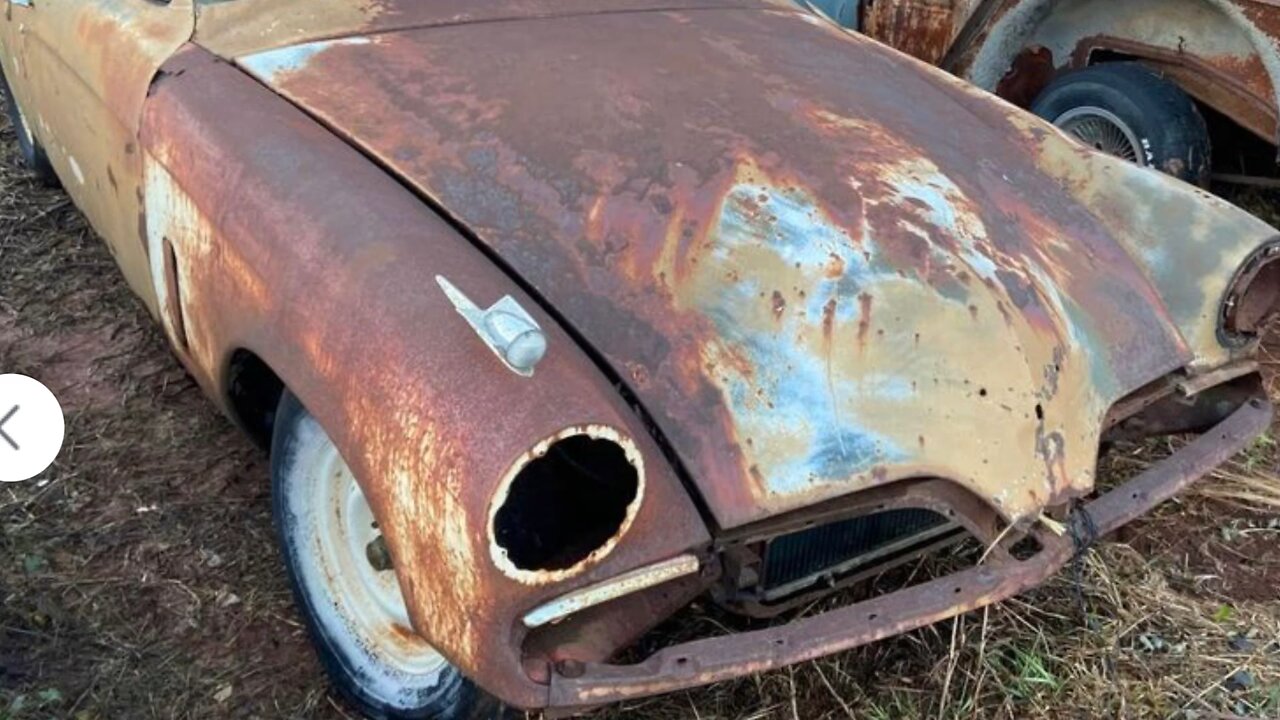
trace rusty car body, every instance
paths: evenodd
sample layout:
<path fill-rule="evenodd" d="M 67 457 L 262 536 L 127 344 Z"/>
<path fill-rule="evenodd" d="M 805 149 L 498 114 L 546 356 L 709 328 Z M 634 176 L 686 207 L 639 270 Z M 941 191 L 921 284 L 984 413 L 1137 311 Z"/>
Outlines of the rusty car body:
<path fill-rule="evenodd" d="M 1073 536 L 1052 530 L 1088 518 L 1102 534 L 1153 508 L 1225 460 L 1267 427 L 1272 413 L 1252 358 L 1280 291 L 1280 235 L 1266 224 L 1196 189 L 1078 146 L 1050 126 L 960 81 L 779 1 L 723 0 L 99 0 L 10 2 L 0 25 L 0 59 L 25 123 L 201 386 L 245 430 L 265 443 L 286 387 L 329 433 L 369 501 L 412 624 L 384 630 L 423 638 L 476 684 L 512 706 L 571 710 L 750 674 L 874 641 L 1010 597 L 1048 578 L 1074 554 Z M 667 647 L 637 664 L 610 659 L 700 594 L 748 615 L 771 616 L 965 535 L 990 548 L 980 564 L 878 597 L 766 629 Z M 636 480 L 607 533 L 556 562 L 518 543 L 521 517 L 561 513 L 573 498 L 529 487 L 526 471 L 573 437 L 619 447 Z M 1100 449 L 1113 439 L 1195 431 L 1204 433 L 1154 468 L 1103 494 L 1094 487 Z M 527 363 L 486 339 L 474 312 L 492 304 L 541 334 Z"/>
<path fill-rule="evenodd" d="M 1136 61 L 1171 79 L 1198 102 L 1275 148 L 1280 142 L 1280 4 L 1271 0 L 947 0 L 804 0 L 847 27 L 855 28 L 925 62 L 940 66 L 1023 108 L 1030 108 L 1038 95 L 1059 76 L 1097 64 Z"/>

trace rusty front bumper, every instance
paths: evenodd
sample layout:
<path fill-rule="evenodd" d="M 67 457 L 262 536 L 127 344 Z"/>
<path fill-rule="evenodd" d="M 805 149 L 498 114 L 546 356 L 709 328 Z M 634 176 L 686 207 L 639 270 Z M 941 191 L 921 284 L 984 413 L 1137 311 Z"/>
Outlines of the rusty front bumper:
<path fill-rule="evenodd" d="M 588 664 L 574 668 L 571 678 L 563 670 L 552 675 L 549 698 L 551 707 L 568 708 L 602 704 L 678 690 L 761 672 L 871 643 L 1012 597 L 1045 581 L 1070 560 L 1076 550 L 1071 536 L 1057 536 L 1038 527 L 1033 532 L 1044 549 L 1027 561 L 1008 560 L 993 562 L 844 608 L 774 628 L 685 643 L 665 649 L 634 665 Z M 1269 426 L 1274 409 L 1266 399 L 1255 398 L 1178 452 L 1084 507 L 1100 535 L 1110 533 L 1179 493 L 1202 476 L 1230 458 Z"/>

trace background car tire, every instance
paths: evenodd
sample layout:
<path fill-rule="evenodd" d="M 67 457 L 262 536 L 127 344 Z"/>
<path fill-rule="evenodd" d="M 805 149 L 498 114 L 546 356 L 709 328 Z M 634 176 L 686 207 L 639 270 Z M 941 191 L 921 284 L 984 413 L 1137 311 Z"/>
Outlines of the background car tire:
<path fill-rule="evenodd" d="M 280 402 L 273 436 L 272 459 L 273 511 L 283 557 L 296 600 L 321 661 L 338 691 L 366 716 L 380 720 L 470 720 L 505 717 L 505 711 L 495 699 L 480 690 L 418 637 L 408 637 L 407 617 L 391 618 L 404 611 L 393 570 L 377 571 L 364 552 L 364 528 L 376 539 L 376 525 L 346 466 L 325 431 L 296 398 L 286 391 Z M 397 610 L 387 612 L 387 589 L 393 589 Z M 362 556 L 352 557 L 352 547 Z"/>
<path fill-rule="evenodd" d="M 6 78 L 0 72 L 0 89 L 9 119 L 14 131 L 24 163 L 36 176 L 41 183 L 49 187 L 58 187 L 59 181 L 44 149 L 31 132 L 29 123 L 25 119 L 22 111 L 12 93 Z"/>
<path fill-rule="evenodd" d="M 1138 63 L 1108 63 L 1069 72 L 1052 82 L 1033 103 L 1031 110 L 1086 144 L 1145 166 L 1153 167 L 1193 184 L 1205 186 L 1209 181 L 1211 144 L 1206 123 L 1193 100 L 1174 82 Z"/>

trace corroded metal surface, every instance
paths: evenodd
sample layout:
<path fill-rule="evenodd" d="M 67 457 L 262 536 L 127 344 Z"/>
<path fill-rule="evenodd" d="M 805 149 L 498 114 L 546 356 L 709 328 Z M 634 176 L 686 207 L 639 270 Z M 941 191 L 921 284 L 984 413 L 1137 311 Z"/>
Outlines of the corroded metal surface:
<path fill-rule="evenodd" d="M 708 536 L 690 500 L 638 418 L 563 330 L 486 258 L 411 194 L 360 155 L 246 75 L 194 48 L 174 59 L 149 100 L 142 135 L 147 161 L 147 224 L 154 245 L 172 247 L 174 272 L 159 263 L 155 281 L 175 311 L 165 314 L 166 329 L 192 373 L 214 398 L 226 399 L 227 362 L 240 347 L 262 356 L 325 427 L 360 481 L 383 531 L 416 629 L 452 662 L 507 701 L 526 706 L 545 705 L 546 687 L 530 680 L 522 668 L 523 613 L 573 590 L 705 545 Z M 490 561 L 489 502 L 515 458 L 562 429 L 577 426 L 609 427 L 645 457 L 645 499 L 616 548 L 553 585 L 508 578 Z M 549 350 L 532 379 L 510 372 L 473 331 L 432 278 L 446 275 L 484 305 L 508 294 L 529 310 L 548 337 Z"/>
<path fill-rule="evenodd" d="M 142 159 L 136 149 L 137 131 L 149 85 L 162 63 L 190 38 L 194 25 L 193 0 L 174 0 L 163 5 L 135 0 L 96 0 L 92 2 L 41 2 L 27 7 L 6 3 L 0 26 L 1 58 L 6 78 L 31 121 L 31 130 L 44 146 L 68 193 L 110 246 L 129 284 L 154 312 L 155 308 L 141 227 Z"/>
<path fill-rule="evenodd" d="M 525 615 L 523 621 L 527 627 L 534 628 L 558 622 L 592 607 L 599 606 L 622 597 L 640 592 L 665 583 L 697 573 L 700 568 L 700 560 L 696 555 L 686 554 L 628 572 L 601 583 L 574 591 L 537 608 Z"/>
<path fill-rule="evenodd" d="M 903 563 L 915 561 L 970 537 L 986 547 L 992 559 L 1008 559 L 1008 548 L 1023 536 L 1019 533 L 1005 531 L 1007 526 L 988 503 L 956 484 L 938 479 L 922 479 L 901 482 L 875 488 L 820 506 L 768 519 L 750 526 L 732 531 L 717 539 L 717 547 L 723 550 L 726 582 L 712 590 L 716 601 L 738 613 L 759 618 L 771 618 L 805 606 L 834 591 L 859 584 Z M 830 574 L 814 587 L 772 598 L 763 593 L 759 583 L 740 585 L 739 580 L 744 570 L 752 577 L 759 578 L 767 572 L 762 543 L 772 539 L 856 517 L 862 517 L 895 510 L 929 510 L 946 519 L 946 526 L 964 529 L 928 543 L 920 543 L 914 550 L 880 562 L 872 562 L 852 574 Z"/>
<path fill-rule="evenodd" d="M 880 0 L 873 3 L 864 3 L 864 21 L 861 28 L 867 35 L 931 64 L 940 63 L 964 28 L 966 22 L 983 0 L 957 0 L 941 3 L 931 0 Z"/>
<path fill-rule="evenodd" d="M 749 11 L 634 13 L 430 28 L 329 41 L 241 58 L 239 64 L 375 156 L 469 230 L 595 346 L 645 406 L 688 469 L 719 524 L 727 528 L 904 478 L 937 475 L 962 484 L 1018 521 L 1091 488 L 1103 417 L 1116 400 L 1178 367 L 1211 368 L 1232 358 L 1216 339 L 1217 304 L 1236 266 L 1274 231 L 1243 213 L 1173 181 L 1080 149 L 1044 124 L 988 99 L 962 83 L 802 12 Z"/>
<path fill-rule="evenodd" d="M 733 678 L 819 657 L 882 639 L 1003 600 L 1041 583 L 1065 564 L 1075 551 L 1072 539 L 1040 530 L 1037 537 L 1044 549 L 1027 561 L 1008 560 L 988 564 L 787 625 L 668 647 L 634 665 L 585 664 L 570 674 L 558 673 L 551 678 L 551 704 L 558 707 L 592 705 L 651 695 Z M 1256 398 L 1209 432 L 1169 458 L 1084 507 L 1099 534 L 1109 533 L 1178 493 L 1243 448 L 1269 426 L 1273 414 L 1270 404 Z"/>
<path fill-rule="evenodd" d="M 560 17 L 572 15 L 626 13 L 653 9 L 672 10 L 729 8 L 790 7 L 790 0 L 599 0 L 240 0 L 232 3 L 220 0 L 196 0 L 200 22 L 195 40 L 202 46 L 224 57 L 233 57 L 318 40 L 401 29 L 472 23 Z"/>
<path fill-rule="evenodd" d="M 372 505 L 416 631 L 486 689 L 519 706 L 577 705 L 705 682 L 811 657 L 950 616 L 1024 588 L 1061 561 L 1062 543 L 1047 542 L 1042 566 L 1016 566 L 998 546 L 993 568 L 942 580 L 900 607 L 863 605 L 769 634 L 663 653 L 635 670 L 594 665 L 715 583 L 733 540 L 918 491 L 983 540 L 1091 490 L 1099 439 L 1167 406 L 1175 378 L 1193 388 L 1223 377 L 1254 349 L 1218 334 L 1228 283 L 1274 230 L 1223 203 L 1172 181 L 1075 147 L 1056 132 L 955 80 L 777 2 L 669 0 L 441 0 L 264 0 L 148 2 L 43 3 L 57 23 L 25 34 L 23 9 L 8 8 L 4 61 L 72 193 L 106 237 L 194 377 L 227 408 L 231 357 L 249 351 L 278 373 L 331 435 Z M 556 438 L 582 434 L 614 441 L 640 478 L 619 530 L 596 551 L 561 571 L 506 567 L 491 529 L 513 476 Z M 1265 423 L 1269 408 L 1247 409 L 1168 468 L 1136 480 L 1132 498 L 1092 505 L 1104 529 L 1167 497 Z M 630 572 L 683 556 L 690 574 L 582 609 L 560 623 L 526 628 L 525 614 L 560 598 L 592 598 Z M 508 311 L 518 325 L 479 333 L 454 305 Z M 968 24 L 954 22 L 921 45 L 931 57 Z M 1205 392 L 1206 418 L 1234 398 Z M 540 342 L 516 347 L 536 327 Z"/>

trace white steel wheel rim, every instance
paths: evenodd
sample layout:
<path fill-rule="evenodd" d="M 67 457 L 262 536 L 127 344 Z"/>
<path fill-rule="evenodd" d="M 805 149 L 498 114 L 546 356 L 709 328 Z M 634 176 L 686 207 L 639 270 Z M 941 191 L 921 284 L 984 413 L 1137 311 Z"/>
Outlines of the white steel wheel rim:
<path fill-rule="evenodd" d="M 368 558 L 366 549 L 380 534 L 370 507 L 349 468 L 336 449 L 326 438 L 325 446 L 304 471 L 315 491 L 298 493 L 299 501 L 307 506 L 300 515 L 310 520 L 311 536 L 308 540 L 314 562 L 313 579 L 324 584 L 324 592 L 342 624 L 363 651 L 394 670 L 412 676 L 436 676 L 449 665 L 443 656 L 412 630 L 401 591 L 394 570 L 377 571 Z"/>
<path fill-rule="evenodd" d="M 1111 155 L 1121 158 L 1141 166 L 1149 166 L 1143 145 L 1136 132 L 1118 116 L 1106 109 L 1092 106 L 1086 106 L 1070 110 L 1057 118 L 1054 124 L 1079 142 Z"/>

